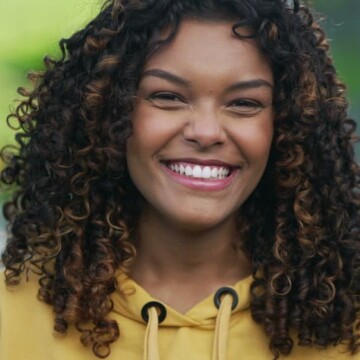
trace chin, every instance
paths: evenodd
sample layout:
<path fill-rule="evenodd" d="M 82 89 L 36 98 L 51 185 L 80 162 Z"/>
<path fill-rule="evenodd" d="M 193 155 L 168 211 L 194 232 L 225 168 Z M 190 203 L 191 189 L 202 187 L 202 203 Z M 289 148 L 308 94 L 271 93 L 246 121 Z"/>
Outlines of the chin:
<path fill-rule="evenodd" d="M 233 216 L 231 219 L 228 217 L 219 217 L 219 214 L 200 214 L 202 215 L 196 214 L 190 214 L 187 216 L 180 216 L 172 220 L 173 225 L 183 232 L 187 232 L 193 234 L 200 233 L 204 233 L 208 231 L 212 230 L 218 226 L 222 225 L 226 222 L 233 220 Z"/>

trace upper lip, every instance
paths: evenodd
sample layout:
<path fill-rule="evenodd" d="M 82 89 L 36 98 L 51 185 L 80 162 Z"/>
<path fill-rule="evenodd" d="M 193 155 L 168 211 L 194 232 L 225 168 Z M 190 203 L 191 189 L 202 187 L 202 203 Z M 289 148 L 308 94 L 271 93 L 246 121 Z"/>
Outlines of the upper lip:
<path fill-rule="evenodd" d="M 170 159 L 162 160 L 160 161 L 164 163 L 181 162 L 188 163 L 205 166 L 214 166 L 230 168 L 237 168 L 241 166 L 237 164 L 236 165 L 225 162 L 220 160 L 214 159 L 206 159 L 186 158 L 178 158 L 176 159 Z"/>

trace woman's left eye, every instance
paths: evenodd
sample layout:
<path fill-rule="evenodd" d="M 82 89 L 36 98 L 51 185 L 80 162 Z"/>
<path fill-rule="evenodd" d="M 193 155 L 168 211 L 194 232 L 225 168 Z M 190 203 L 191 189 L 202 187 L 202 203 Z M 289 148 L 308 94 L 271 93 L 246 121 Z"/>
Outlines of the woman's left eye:
<path fill-rule="evenodd" d="M 232 101 L 225 107 L 230 110 L 238 113 L 251 115 L 259 112 L 264 108 L 263 104 L 257 101 L 248 99 L 239 99 Z"/>

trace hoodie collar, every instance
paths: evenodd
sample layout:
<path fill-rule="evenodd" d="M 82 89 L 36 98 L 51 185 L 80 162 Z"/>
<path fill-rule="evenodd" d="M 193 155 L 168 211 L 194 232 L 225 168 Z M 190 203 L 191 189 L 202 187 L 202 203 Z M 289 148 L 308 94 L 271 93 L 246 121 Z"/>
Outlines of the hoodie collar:
<path fill-rule="evenodd" d="M 150 302 L 155 301 L 162 303 L 165 306 L 167 314 L 165 319 L 160 325 L 161 327 L 165 326 L 175 326 L 179 327 L 184 326 L 193 326 L 211 329 L 215 327 L 218 310 L 214 303 L 214 293 L 197 304 L 184 314 L 177 311 L 166 304 L 161 302 L 154 298 L 145 290 L 133 280 L 122 272 L 117 275 L 117 288 L 112 297 L 114 304 L 114 311 L 128 318 L 146 324 L 141 315 L 141 311 L 144 305 Z M 232 286 L 227 286 L 234 290 L 238 296 L 238 304 L 232 312 L 232 316 L 249 308 L 250 298 L 250 285 L 253 280 L 253 276 L 248 276 Z"/>

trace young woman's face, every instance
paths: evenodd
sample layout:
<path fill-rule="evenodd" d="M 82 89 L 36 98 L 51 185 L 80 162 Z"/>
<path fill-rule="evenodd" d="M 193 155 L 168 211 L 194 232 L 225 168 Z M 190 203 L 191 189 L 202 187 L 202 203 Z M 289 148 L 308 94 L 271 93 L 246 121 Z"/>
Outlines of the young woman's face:
<path fill-rule="evenodd" d="M 139 86 L 132 117 L 133 133 L 127 143 L 127 163 L 132 180 L 146 201 L 144 211 L 169 224 L 190 230 L 211 228 L 233 220 L 238 210 L 257 185 L 266 166 L 273 135 L 273 78 L 270 65 L 253 40 L 242 40 L 232 35 L 231 22 L 215 22 L 196 20 L 184 20 L 174 41 L 170 44 L 159 49 L 146 63 Z"/>

